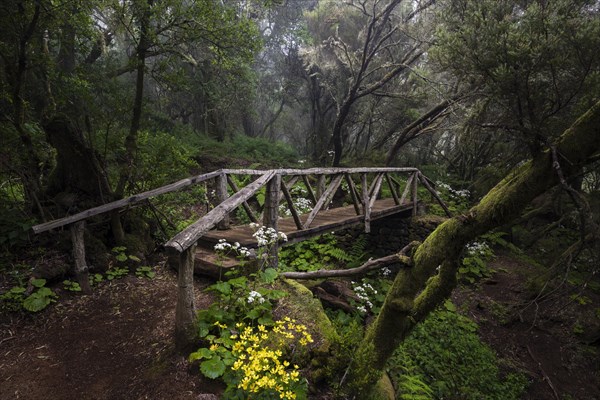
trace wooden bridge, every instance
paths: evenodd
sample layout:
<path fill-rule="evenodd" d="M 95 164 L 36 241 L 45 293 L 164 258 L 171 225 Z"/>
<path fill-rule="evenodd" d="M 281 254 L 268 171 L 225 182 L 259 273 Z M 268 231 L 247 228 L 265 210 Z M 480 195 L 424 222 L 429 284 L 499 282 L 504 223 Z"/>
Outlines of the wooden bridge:
<path fill-rule="evenodd" d="M 232 226 L 231 217 L 236 210 L 242 210 L 248 220 L 286 234 L 290 243 L 300 241 L 309 237 L 357 225 L 364 225 L 365 232 L 369 232 L 371 221 L 400 213 L 416 214 L 418 205 L 418 183 L 422 184 L 449 214 L 448 210 L 435 191 L 431 182 L 416 168 L 314 168 L 310 169 L 280 169 L 272 170 L 224 169 L 181 180 L 172 184 L 87 210 L 70 216 L 34 226 L 32 231 L 39 233 L 66 226 L 70 226 L 75 264 L 75 274 L 79 280 L 87 280 L 87 265 L 85 259 L 84 232 L 85 220 L 93 216 L 125 209 L 130 206 L 160 195 L 202 183 L 209 184 L 215 188 L 218 202 L 210 211 L 165 243 L 165 247 L 171 254 L 170 261 L 178 271 L 178 297 L 176 315 L 176 340 L 181 344 L 187 343 L 193 337 L 195 316 L 193 285 L 194 262 L 197 245 L 211 247 L 222 238 L 230 243 L 239 242 L 242 246 L 256 247 L 253 231 L 248 224 Z M 297 190 L 308 196 L 309 203 L 299 207 Z M 283 218 L 279 214 L 290 215 Z"/>

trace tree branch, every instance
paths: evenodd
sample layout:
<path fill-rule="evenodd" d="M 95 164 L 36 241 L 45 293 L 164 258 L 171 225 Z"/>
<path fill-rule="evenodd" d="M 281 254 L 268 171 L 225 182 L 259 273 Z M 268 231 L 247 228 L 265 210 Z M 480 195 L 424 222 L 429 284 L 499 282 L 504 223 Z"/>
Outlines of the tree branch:
<path fill-rule="evenodd" d="M 373 260 L 369 260 L 359 267 L 341 270 L 323 270 L 304 272 L 284 272 L 279 275 L 282 277 L 292 279 L 297 279 L 304 280 L 337 277 L 348 277 L 363 274 L 372 270 L 379 269 L 391 264 L 398 263 L 408 267 L 411 263 L 410 258 L 406 256 L 406 253 L 419 244 L 418 242 L 411 242 L 400 251 L 400 252 Z"/>

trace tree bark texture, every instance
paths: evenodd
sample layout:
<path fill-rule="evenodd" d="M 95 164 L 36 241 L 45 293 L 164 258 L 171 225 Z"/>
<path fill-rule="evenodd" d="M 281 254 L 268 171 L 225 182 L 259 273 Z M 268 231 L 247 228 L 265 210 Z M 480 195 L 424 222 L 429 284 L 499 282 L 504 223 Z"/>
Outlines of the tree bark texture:
<path fill-rule="evenodd" d="M 380 314 L 368 329 L 365 338 L 357 351 L 356 364 L 352 367 L 350 383 L 354 381 L 359 389 L 368 391 L 380 376 L 390 356 L 417 323 L 422 320 L 451 293 L 456 284 L 456 275 L 463 246 L 485 232 L 512 221 L 537 196 L 548 190 L 558 183 L 559 179 L 553 167 L 552 155 L 549 150 L 538 154 L 535 158 L 513 171 L 465 215 L 455 217 L 440 225 L 415 251 L 412 258 L 413 267 L 401 269 L 388 293 Z M 562 159 L 563 172 L 566 178 L 577 174 L 600 149 L 600 101 L 575 122 L 558 140 L 556 148 Z"/>

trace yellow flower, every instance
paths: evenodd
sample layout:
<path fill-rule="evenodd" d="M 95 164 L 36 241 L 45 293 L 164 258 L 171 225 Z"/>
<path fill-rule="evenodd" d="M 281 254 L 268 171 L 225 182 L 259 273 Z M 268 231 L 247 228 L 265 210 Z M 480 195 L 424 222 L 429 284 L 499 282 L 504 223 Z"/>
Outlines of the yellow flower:
<path fill-rule="evenodd" d="M 213 325 L 218 327 L 222 329 L 227 329 L 227 325 L 223 324 L 222 324 L 218 321 L 216 321 Z"/>

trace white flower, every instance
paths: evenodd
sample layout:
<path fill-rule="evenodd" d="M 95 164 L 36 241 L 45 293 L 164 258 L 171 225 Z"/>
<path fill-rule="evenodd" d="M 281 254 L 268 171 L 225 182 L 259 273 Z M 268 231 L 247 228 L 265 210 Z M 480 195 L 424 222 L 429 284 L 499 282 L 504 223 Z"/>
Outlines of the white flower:
<path fill-rule="evenodd" d="M 237 250 L 238 254 L 242 257 L 250 257 L 251 254 L 247 247 L 242 247 L 238 249 Z"/>
<path fill-rule="evenodd" d="M 250 304 L 254 303 L 255 301 L 259 303 L 260 304 L 264 303 L 265 301 L 264 297 L 258 292 L 256 291 L 251 291 L 248 296 L 247 301 Z"/>
<path fill-rule="evenodd" d="M 214 246 L 214 250 L 217 252 L 225 252 L 231 248 L 232 247 L 231 244 L 227 243 L 225 239 L 219 239 L 218 243 Z"/>

